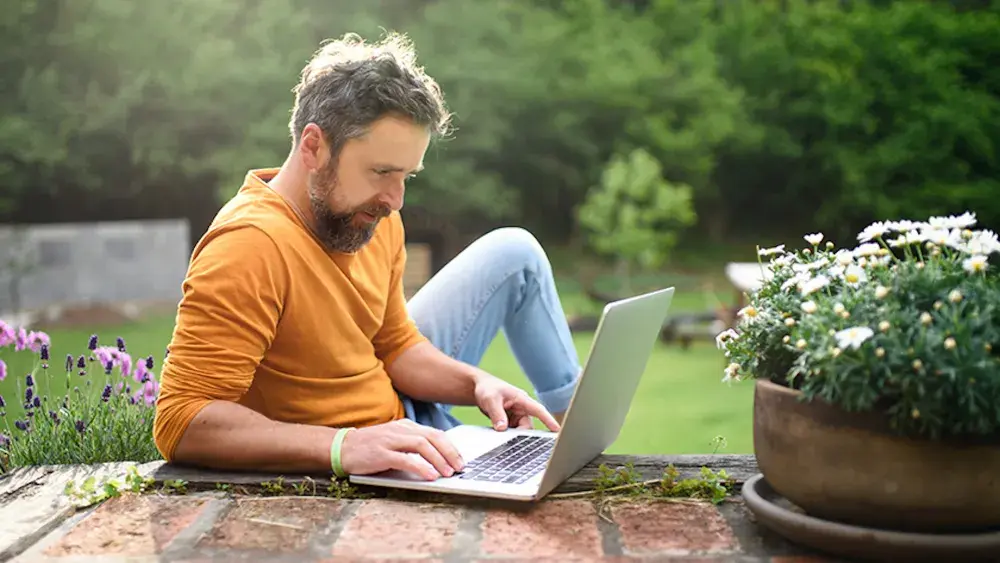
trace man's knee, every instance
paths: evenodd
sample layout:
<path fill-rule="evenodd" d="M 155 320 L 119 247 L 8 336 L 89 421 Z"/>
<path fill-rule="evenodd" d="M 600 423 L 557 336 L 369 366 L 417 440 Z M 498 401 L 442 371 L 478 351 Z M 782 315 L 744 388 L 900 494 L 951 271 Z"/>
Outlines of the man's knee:
<path fill-rule="evenodd" d="M 535 236 L 526 229 L 518 227 L 502 227 L 485 234 L 483 240 L 487 245 L 489 254 L 509 266 L 514 265 L 540 273 L 548 272 L 550 268 L 547 256 L 542 246 Z"/>

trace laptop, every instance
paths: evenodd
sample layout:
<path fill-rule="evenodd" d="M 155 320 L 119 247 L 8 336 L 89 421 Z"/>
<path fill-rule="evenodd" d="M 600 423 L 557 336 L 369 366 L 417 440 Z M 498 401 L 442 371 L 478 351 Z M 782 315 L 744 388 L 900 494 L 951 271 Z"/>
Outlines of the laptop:
<path fill-rule="evenodd" d="M 564 416 L 560 431 L 511 429 L 499 432 L 488 426 L 460 425 L 445 432 L 466 462 L 463 472 L 429 481 L 407 471 L 393 470 L 372 475 L 351 475 L 350 481 L 357 484 L 523 501 L 538 501 L 564 481 L 602 454 L 618 437 L 673 298 L 675 288 L 671 287 L 606 304 L 603 311 L 579 382 Z"/>

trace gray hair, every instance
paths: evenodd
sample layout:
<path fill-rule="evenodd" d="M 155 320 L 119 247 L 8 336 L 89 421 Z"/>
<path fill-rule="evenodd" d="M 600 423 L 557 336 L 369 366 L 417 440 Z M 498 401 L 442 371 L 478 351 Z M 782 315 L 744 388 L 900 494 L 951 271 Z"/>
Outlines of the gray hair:
<path fill-rule="evenodd" d="M 301 71 L 300 80 L 293 90 L 295 101 L 289 126 L 294 144 L 298 143 L 304 127 L 312 121 L 322 129 L 331 148 L 332 157 L 336 157 L 347 140 L 362 136 L 373 122 L 388 114 L 398 114 L 428 129 L 433 137 L 443 137 L 449 135 L 451 115 L 446 107 L 440 87 L 416 62 L 416 54 L 410 41 L 399 33 L 388 33 L 379 43 L 368 44 L 356 33 L 348 33 L 339 39 L 325 42 Z"/>

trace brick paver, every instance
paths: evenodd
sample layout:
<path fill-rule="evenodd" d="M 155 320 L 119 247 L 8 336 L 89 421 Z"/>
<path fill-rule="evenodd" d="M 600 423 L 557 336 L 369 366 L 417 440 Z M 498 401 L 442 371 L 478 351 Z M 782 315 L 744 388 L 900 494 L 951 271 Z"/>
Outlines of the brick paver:
<path fill-rule="evenodd" d="M 332 551 L 335 561 L 347 557 L 387 558 L 444 556 L 452 550 L 454 538 L 464 511 L 457 506 L 422 504 L 382 500 L 366 502 L 359 507 L 356 514 L 345 525 Z"/>
<path fill-rule="evenodd" d="M 593 503 L 582 500 L 556 500 L 542 503 L 524 510 L 494 510 L 487 513 L 483 529 L 481 551 L 484 555 L 521 558 L 559 558 L 563 560 L 578 558 L 599 558 L 603 553 L 601 536 L 598 529 L 598 517 Z"/>
<path fill-rule="evenodd" d="M 613 518 L 618 524 L 622 538 L 624 554 L 649 555 L 679 555 L 729 553 L 739 549 L 739 544 L 729 525 L 715 507 L 709 504 L 681 503 L 662 501 L 616 504 L 612 509 Z"/>
<path fill-rule="evenodd" d="M 233 508 L 219 520 L 212 530 L 199 541 L 196 548 L 225 548 L 246 550 L 253 549 L 268 551 L 297 552 L 304 551 L 316 536 L 325 532 L 338 518 L 343 508 L 343 502 L 322 498 L 304 498 L 286 497 L 278 498 L 256 497 L 245 497 L 237 500 Z"/>
<path fill-rule="evenodd" d="M 204 508 L 209 499 L 196 497 L 143 496 L 127 495 L 110 499 L 80 521 L 65 535 L 43 552 L 48 556 L 53 557 L 88 555 L 153 555 L 161 553 L 175 537 L 195 520 Z"/>

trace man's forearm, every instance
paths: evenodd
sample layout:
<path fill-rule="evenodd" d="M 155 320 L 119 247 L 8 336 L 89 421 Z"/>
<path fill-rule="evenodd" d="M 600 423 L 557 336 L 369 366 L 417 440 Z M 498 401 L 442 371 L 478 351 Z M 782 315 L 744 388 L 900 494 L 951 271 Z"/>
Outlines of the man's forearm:
<path fill-rule="evenodd" d="M 301 472 L 324 472 L 331 470 L 330 449 L 336 428 L 276 422 L 242 405 L 225 401 L 215 401 L 204 407 L 189 425 L 174 452 L 174 462 L 219 469 Z"/>
<path fill-rule="evenodd" d="M 454 405 L 475 405 L 475 385 L 481 373 L 478 368 L 451 358 L 436 348 L 430 342 L 424 342 L 411 347 L 386 368 L 395 388 L 414 399 L 430 402 L 437 402 Z"/>

